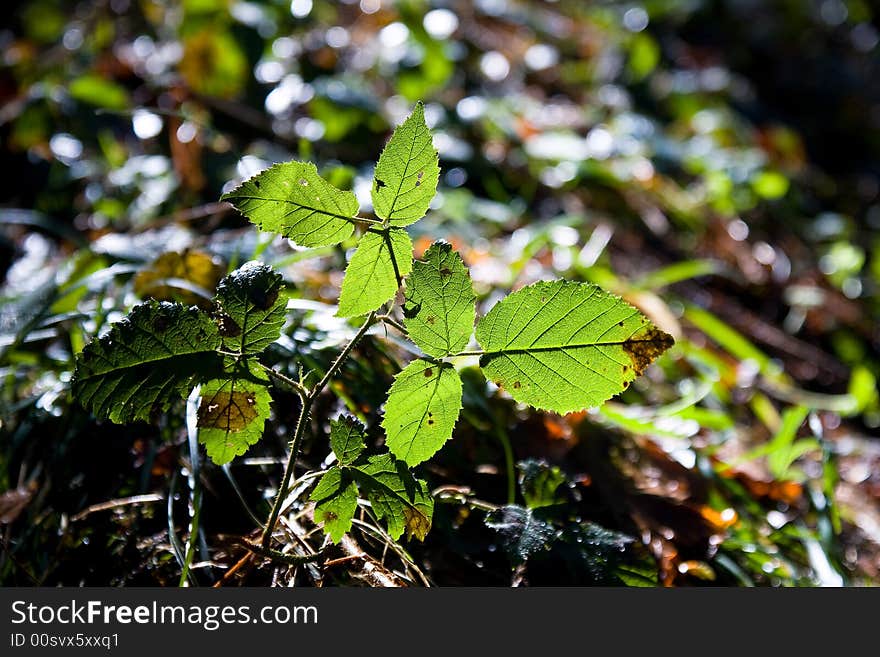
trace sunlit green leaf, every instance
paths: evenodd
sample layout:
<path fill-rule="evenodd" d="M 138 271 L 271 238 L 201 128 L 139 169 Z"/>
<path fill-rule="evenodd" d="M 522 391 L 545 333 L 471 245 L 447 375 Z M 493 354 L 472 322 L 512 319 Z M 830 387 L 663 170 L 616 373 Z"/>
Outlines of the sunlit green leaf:
<path fill-rule="evenodd" d="M 254 261 L 246 263 L 223 279 L 218 286 L 215 299 L 218 311 L 218 318 L 224 349 L 242 354 L 257 354 L 280 337 L 286 310 L 286 297 L 283 293 L 283 283 L 281 275 L 275 272 L 268 265 Z"/>
<path fill-rule="evenodd" d="M 407 280 L 406 299 L 404 307 L 404 323 L 412 340 L 427 354 L 440 357 L 462 350 L 467 344 L 473 332 L 475 316 L 475 296 L 468 271 L 459 255 L 447 242 L 435 242 L 425 253 L 422 259 L 413 263 L 413 270 Z"/>
<path fill-rule="evenodd" d="M 424 481 L 414 478 L 402 461 L 398 461 L 389 453 L 370 457 L 365 464 L 351 469 L 361 491 L 367 498 L 377 516 L 386 521 L 389 535 L 396 541 L 405 531 L 407 538 L 414 537 L 423 541 L 430 529 L 434 502 Z"/>
<path fill-rule="evenodd" d="M 424 216 L 436 192 L 439 178 L 438 154 L 433 145 L 432 135 L 425 122 L 423 103 L 417 103 L 411 115 L 395 130 L 380 156 L 375 171 L 372 189 L 372 200 L 376 215 L 395 226 L 403 226 L 414 223 Z"/>
<path fill-rule="evenodd" d="M 364 449 L 365 435 L 365 426 L 351 416 L 343 416 L 330 422 L 330 445 L 340 465 L 347 465 L 352 463 L 360 456 Z"/>
<path fill-rule="evenodd" d="M 405 230 L 391 230 L 385 233 L 371 231 L 364 234 L 345 272 L 337 315 L 343 317 L 351 317 L 363 315 L 378 308 L 393 297 L 398 290 L 400 280 L 411 271 L 413 249 L 412 242 Z"/>
<path fill-rule="evenodd" d="M 199 442 L 205 444 L 208 455 L 218 466 L 229 462 L 235 457 L 242 454 L 262 437 L 265 420 L 269 417 L 271 398 L 268 388 L 269 382 L 256 363 L 233 364 L 224 374 L 223 378 L 209 380 L 201 386 L 201 402 L 198 410 Z"/>
<path fill-rule="evenodd" d="M 462 382 L 455 370 L 450 364 L 438 364 L 417 358 L 398 374 L 389 392 L 382 424 L 387 434 L 386 443 L 391 452 L 411 466 L 415 465 L 430 458 L 451 436 L 461 408 L 462 396 Z"/>
<path fill-rule="evenodd" d="M 153 413 L 166 410 L 173 401 L 187 396 L 199 378 L 216 373 L 220 360 L 215 351 L 221 345 L 217 326 L 208 315 L 195 308 L 164 302 L 149 301 L 135 307 L 127 317 L 112 326 L 107 334 L 87 345 L 77 359 L 72 384 L 73 396 L 98 418 L 107 418 L 117 423 L 150 419 Z"/>
<path fill-rule="evenodd" d="M 97 107 L 115 110 L 123 110 L 130 106 L 130 99 L 125 88 L 114 82 L 102 76 L 95 74 L 86 74 L 71 81 L 68 88 L 70 95 L 78 101 Z"/>
<path fill-rule="evenodd" d="M 323 475 L 311 494 L 310 499 L 316 502 L 315 513 L 315 522 L 323 522 L 325 531 L 329 534 L 334 543 L 338 543 L 344 534 L 350 530 L 354 514 L 357 508 L 358 492 L 350 470 L 333 467 Z"/>
<path fill-rule="evenodd" d="M 358 211 L 357 199 L 352 192 L 339 190 L 321 177 L 313 164 L 293 161 L 275 165 L 257 174 L 220 198 L 232 204 L 262 230 L 281 234 L 302 246 L 313 247 L 337 244 L 351 236 L 354 229 L 354 218 Z"/>
<path fill-rule="evenodd" d="M 488 378 L 506 389 L 515 400 L 539 408 L 565 413 L 597 405 L 624 390 L 656 358 L 673 344 L 673 339 L 648 321 L 640 312 L 619 298 L 594 285 L 564 281 L 543 281 L 518 290 L 494 306 L 490 312 L 478 322 L 476 336 L 486 353 L 481 358 L 481 367 Z"/>

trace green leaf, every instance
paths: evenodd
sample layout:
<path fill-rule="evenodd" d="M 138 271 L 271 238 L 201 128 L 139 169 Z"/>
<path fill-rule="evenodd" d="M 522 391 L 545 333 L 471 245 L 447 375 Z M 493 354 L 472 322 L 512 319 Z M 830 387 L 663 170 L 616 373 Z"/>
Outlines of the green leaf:
<path fill-rule="evenodd" d="M 637 310 L 619 298 L 592 284 L 556 280 L 551 282 L 542 281 L 516 291 L 497 304 L 477 323 L 476 336 L 486 353 L 481 357 L 480 365 L 488 378 L 506 389 L 515 400 L 542 409 L 565 413 L 595 406 L 624 390 L 657 357 L 673 344 L 673 338 L 654 326 Z"/>
<path fill-rule="evenodd" d="M 372 201 L 376 215 L 394 226 L 404 226 L 414 223 L 424 216 L 436 192 L 439 177 L 438 153 L 433 146 L 432 135 L 425 122 L 423 104 L 419 101 L 411 114 L 394 132 L 380 155 L 375 171 L 372 189 Z"/>
<path fill-rule="evenodd" d="M 526 562 L 531 556 L 540 551 L 548 549 L 550 543 L 556 535 L 556 531 L 552 525 L 534 515 L 532 510 L 516 505 L 508 505 L 490 513 L 486 518 L 485 524 L 499 533 L 503 547 L 513 565 L 517 566 Z"/>
<path fill-rule="evenodd" d="M 413 246 L 408 234 L 403 230 L 390 230 L 386 232 L 376 232 L 370 231 L 364 234 L 346 270 L 342 285 L 341 293 L 337 315 L 341 317 L 352 317 L 366 314 L 378 308 L 394 296 L 403 277 L 411 272 Z"/>
<path fill-rule="evenodd" d="M 198 412 L 199 442 L 205 444 L 208 455 L 218 466 L 229 462 L 235 457 L 242 454 L 262 437 L 265 420 L 269 417 L 271 398 L 268 388 L 269 381 L 262 373 L 257 363 L 234 363 L 224 377 L 210 380 L 201 386 L 201 400 Z"/>
<path fill-rule="evenodd" d="M 425 253 L 422 260 L 414 262 L 412 271 L 407 280 L 406 300 L 404 306 L 404 323 L 412 340 L 426 353 L 432 356 L 441 357 L 465 349 L 474 330 L 475 310 L 475 296 L 468 271 L 459 254 L 453 250 L 449 243 L 437 241 Z"/>
<path fill-rule="evenodd" d="M 528 459 L 517 464 L 520 471 L 520 488 L 528 508 L 533 509 L 555 505 L 564 502 L 564 496 L 558 493 L 559 487 L 566 483 L 566 478 L 558 467 L 549 465 L 545 462 L 534 459 Z"/>
<path fill-rule="evenodd" d="M 123 110 L 129 107 L 131 103 L 127 90 L 122 86 L 98 74 L 86 74 L 71 81 L 67 89 L 72 97 L 81 102 L 102 108 L 113 110 Z"/>
<path fill-rule="evenodd" d="M 273 166 L 247 180 L 233 190 L 223 195 L 221 199 L 229 202 L 263 231 L 278 233 L 305 247 L 329 246 L 342 242 L 353 234 L 354 218 L 358 211 L 357 199 L 352 192 L 340 190 L 321 178 L 314 164 L 292 161 Z"/>
<path fill-rule="evenodd" d="M 462 405 L 462 385 L 460 377 L 451 365 L 434 363 L 420 359 L 413 361 L 397 375 L 389 391 L 382 423 L 387 435 L 386 444 L 391 452 L 412 467 L 434 455 L 451 436 Z"/>
<path fill-rule="evenodd" d="M 127 317 L 112 326 L 107 334 L 88 344 L 78 356 L 71 385 L 74 397 L 98 418 L 107 418 L 116 423 L 125 423 L 137 420 L 149 420 L 152 414 L 166 410 L 173 401 L 186 397 L 198 380 L 211 376 L 220 367 L 220 357 L 214 352 L 221 345 L 217 326 L 208 315 L 193 307 L 188 308 L 176 303 L 149 301 L 133 308 Z"/>
<path fill-rule="evenodd" d="M 365 426 L 351 416 L 342 416 L 330 422 L 330 445 L 340 465 L 348 465 L 356 461 L 364 450 L 365 434 Z"/>
<path fill-rule="evenodd" d="M 286 296 L 281 293 L 283 286 L 282 276 L 263 263 L 252 261 L 246 263 L 220 281 L 215 298 L 218 311 L 218 320 L 224 349 L 241 354 L 257 354 L 280 337 L 286 311 Z"/>
<path fill-rule="evenodd" d="M 357 507 L 358 491 L 349 471 L 334 466 L 323 475 L 309 498 L 316 502 L 315 513 L 315 521 L 324 523 L 324 529 L 330 536 L 334 543 L 338 543 L 344 534 L 351 529 L 352 520 Z"/>
<path fill-rule="evenodd" d="M 364 465 L 351 470 L 361 490 L 365 494 L 377 516 L 386 520 L 389 535 L 396 540 L 406 531 L 407 538 L 415 537 L 422 541 L 430 530 L 434 502 L 424 481 L 414 478 L 403 462 L 395 460 L 392 455 L 387 453 L 370 457 Z"/>

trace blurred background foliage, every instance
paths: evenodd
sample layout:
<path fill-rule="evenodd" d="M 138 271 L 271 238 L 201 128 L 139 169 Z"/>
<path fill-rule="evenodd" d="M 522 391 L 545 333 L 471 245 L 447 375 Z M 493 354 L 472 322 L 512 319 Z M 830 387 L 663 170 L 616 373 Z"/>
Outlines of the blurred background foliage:
<path fill-rule="evenodd" d="M 6 585 L 357 583 L 462 584 L 867 585 L 880 583 L 880 413 L 876 384 L 880 368 L 880 45 L 880 12 L 867 0 L 462 1 L 320 0 L 33 0 L 3 5 L 9 17 L 0 31 L 0 480 L 0 582 Z M 187 435 L 187 410 L 129 428 L 95 422 L 68 398 L 73 355 L 145 296 L 205 304 L 220 276 L 245 260 L 259 258 L 283 271 L 293 298 L 286 333 L 266 358 L 287 374 L 324 368 L 352 328 L 333 316 L 346 248 L 303 249 L 259 233 L 217 198 L 238 181 L 279 160 L 312 159 L 335 185 L 353 190 L 368 209 L 372 164 L 390 130 L 422 99 L 442 166 L 441 187 L 427 218 L 412 229 L 419 253 L 438 236 L 451 241 L 470 266 L 483 313 L 509 289 L 552 276 L 595 282 L 627 298 L 677 339 L 677 345 L 625 393 L 597 410 L 561 417 L 518 407 L 464 359 L 465 407 L 454 438 L 422 472 L 438 495 L 435 525 L 425 544 L 393 544 L 365 506 L 351 538 L 364 556 L 325 566 L 243 562 L 234 538 L 253 531 L 274 493 L 297 408 L 295 396 L 279 392 L 263 442 L 227 468 L 202 464 Z M 392 334 L 375 333 L 358 351 L 318 410 L 302 465 L 318 469 L 327 453 L 326 422 L 344 409 L 376 426 L 390 378 L 410 355 Z M 294 493 L 285 525 L 293 552 L 308 553 L 324 545 L 303 496 Z"/>

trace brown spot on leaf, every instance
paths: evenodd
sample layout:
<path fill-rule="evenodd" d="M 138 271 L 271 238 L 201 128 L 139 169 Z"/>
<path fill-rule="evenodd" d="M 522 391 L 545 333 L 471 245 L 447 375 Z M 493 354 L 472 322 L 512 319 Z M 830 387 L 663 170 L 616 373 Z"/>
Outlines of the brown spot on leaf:
<path fill-rule="evenodd" d="M 516 389 L 520 389 L 521 387 L 521 382 L 519 381 L 515 381 L 513 384 L 513 388 Z"/>
<path fill-rule="evenodd" d="M 238 337 L 242 332 L 241 328 L 229 315 L 221 314 L 217 318 L 218 330 L 221 336 L 226 337 Z"/>
<path fill-rule="evenodd" d="M 308 186 L 308 182 L 306 179 L 302 178 L 299 180 L 299 184 L 302 186 Z"/>
<path fill-rule="evenodd" d="M 230 392 L 222 390 L 209 397 L 203 397 L 198 410 L 198 427 L 219 429 L 229 432 L 238 432 L 246 428 L 258 415 L 253 394 L 249 392 Z"/>
<path fill-rule="evenodd" d="M 451 270 L 447 267 L 443 267 L 440 269 L 440 273 L 441 277 L 444 277 L 449 276 L 452 274 Z"/>
<path fill-rule="evenodd" d="M 434 375 L 433 374 L 433 369 L 429 367 L 424 370 L 424 375 L 427 379 Z"/>
<path fill-rule="evenodd" d="M 429 418 L 427 422 L 429 426 L 434 424 L 434 420 Z"/>
<path fill-rule="evenodd" d="M 643 332 L 623 342 L 623 349 L 630 359 L 636 375 L 641 375 L 654 360 L 674 344 L 674 338 L 656 327 L 650 326 Z"/>
<path fill-rule="evenodd" d="M 426 323 L 431 324 L 429 325 L 434 325 L 436 321 L 436 317 L 432 315 L 430 315 L 425 318 Z"/>

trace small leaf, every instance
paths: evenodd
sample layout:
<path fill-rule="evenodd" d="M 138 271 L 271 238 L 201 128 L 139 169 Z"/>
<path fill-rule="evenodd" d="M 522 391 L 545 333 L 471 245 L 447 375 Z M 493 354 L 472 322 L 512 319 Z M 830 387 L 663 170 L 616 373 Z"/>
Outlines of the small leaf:
<path fill-rule="evenodd" d="M 273 166 L 247 180 L 233 190 L 223 195 L 221 199 L 229 202 L 263 231 L 278 233 L 305 247 L 329 246 L 343 241 L 352 235 L 354 228 L 354 218 L 358 211 L 358 201 L 352 192 L 339 190 L 321 177 L 314 164 L 292 161 Z"/>
<path fill-rule="evenodd" d="M 74 397 L 98 418 L 108 418 L 117 424 L 139 420 L 148 421 L 153 413 L 166 410 L 173 401 L 186 397 L 197 381 L 215 375 L 222 361 L 215 351 L 221 345 L 217 327 L 210 317 L 196 308 L 165 302 L 150 301 L 134 307 L 127 317 L 112 326 L 108 333 L 88 344 L 78 356 L 71 385 Z"/>
<path fill-rule="evenodd" d="M 208 456 L 218 465 L 222 465 L 245 452 L 262 437 L 265 420 L 269 417 L 271 398 L 268 388 L 269 382 L 260 371 L 256 363 L 241 363 L 233 366 L 227 377 L 209 380 L 201 386 L 201 401 L 198 411 L 199 442 L 205 444 Z"/>
<path fill-rule="evenodd" d="M 403 462 L 395 460 L 392 455 L 387 453 L 370 457 L 367 463 L 352 470 L 361 492 L 365 494 L 377 516 L 386 520 L 389 535 L 396 540 L 406 531 L 407 538 L 415 537 L 422 541 L 430 530 L 434 502 L 424 481 L 414 478 Z"/>
<path fill-rule="evenodd" d="M 516 566 L 526 562 L 532 555 L 540 551 L 548 549 L 550 542 L 554 539 L 556 532 L 552 525 L 534 516 L 532 510 L 516 505 L 507 505 L 489 514 L 486 519 L 485 524 L 499 533 L 503 547 L 512 563 Z"/>
<path fill-rule="evenodd" d="M 612 531 L 593 523 L 569 523 L 562 529 L 552 547 L 553 551 L 547 557 L 557 568 L 564 563 L 572 584 L 606 586 L 652 587 L 657 585 L 657 564 L 645 547 L 627 535 Z"/>
<path fill-rule="evenodd" d="M 520 471 L 520 488 L 527 506 L 532 509 L 556 505 L 565 501 L 563 496 L 558 491 L 561 485 L 566 484 L 566 478 L 558 467 L 549 465 L 545 462 L 534 459 L 528 459 L 517 464 Z"/>
<path fill-rule="evenodd" d="M 396 226 L 404 226 L 414 223 L 424 216 L 436 192 L 439 176 L 438 153 L 433 146 L 432 135 L 425 122 L 423 104 L 419 101 L 409 117 L 395 130 L 380 156 L 375 171 L 372 189 L 372 201 L 377 216 Z"/>
<path fill-rule="evenodd" d="M 187 250 L 181 253 L 175 252 L 163 253 L 148 267 L 137 274 L 133 281 L 135 293 L 142 297 L 150 297 L 162 301 L 179 301 L 187 305 L 198 305 L 207 310 L 211 307 L 210 296 L 223 275 L 225 268 L 209 254 L 198 250 Z"/>
<path fill-rule="evenodd" d="M 387 435 L 386 444 L 393 454 L 411 466 L 425 461 L 436 453 L 451 436 L 462 405 L 462 382 L 452 365 L 434 363 L 420 359 L 413 361 L 397 375 L 389 391 L 382 423 Z"/>
<path fill-rule="evenodd" d="M 316 502 L 315 513 L 315 522 L 323 522 L 325 531 L 329 534 L 334 543 L 338 543 L 344 534 L 351 529 L 352 520 L 357 507 L 358 493 L 357 488 L 349 472 L 338 467 L 333 467 L 323 475 L 311 494 L 310 499 Z"/>
<path fill-rule="evenodd" d="M 391 230 L 385 233 L 371 231 L 364 234 L 346 270 L 342 285 L 341 293 L 337 315 L 341 317 L 352 317 L 366 314 L 378 308 L 393 297 L 399 288 L 399 281 L 412 270 L 412 241 L 404 230 Z"/>
<path fill-rule="evenodd" d="M 365 426 L 351 416 L 341 416 L 337 419 L 330 422 L 330 445 L 340 465 L 347 465 L 354 462 L 364 450 L 365 434 Z"/>
<path fill-rule="evenodd" d="M 246 263 L 220 281 L 215 299 L 218 310 L 218 320 L 224 349 L 241 354 L 257 354 L 280 337 L 286 310 L 286 297 L 281 293 L 283 286 L 282 276 L 263 263 L 252 261 Z"/>
<path fill-rule="evenodd" d="M 441 357 L 465 349 L 474 330 L 475 310 L 475 296 L 468 271 L 459 254 L 448 243 L 437 241 L 425 253 L 422 260 L 414 262 L 412 271 L 407 280 L 406 300 L 404 306 L 404 323 L 412 340 L 426 353 L 432 356 Z"/>
<path fill-rule="evenodd" d="M 557 280 L 550 282 L 542 281 L 516 291 L 497 304 L 477 323 L 476 336 L 486 353 L 481 358 L 480 365 L 488 378 L 506 389 L 515 400 L 537 408 L 566 413 L 597 405 L 624 390 L 657 357 L 674 344 L 672 337 L 654 326 L 637 310 L 618 297 L 590 284 Z"/>

